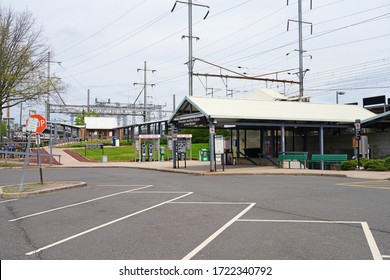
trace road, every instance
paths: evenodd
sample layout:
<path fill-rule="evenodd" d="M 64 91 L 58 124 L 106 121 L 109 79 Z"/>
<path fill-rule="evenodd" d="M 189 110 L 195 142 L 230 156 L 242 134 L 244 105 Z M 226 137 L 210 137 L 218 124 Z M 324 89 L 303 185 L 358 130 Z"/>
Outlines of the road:
<path fill-rule="evenodd" d="M 45 181 L 86 181 L 88 186 L 12 200 L 0 199 L 0 259 L 31 259 L 113 260 L 117 259 L 142 260 L 214 259 L 241 260 L 253 259 L 274 260 L 351 260 L 390 259 L 390 181 L 368 181 L 336 177 L 290 176 L 199 176 L 123 168 L 54 168 L 44 170 Z M 2 169 L 0 173 L 0 185 L 19 183 L 21 170 L 17 169 Z M 26 176 L 26 182 L 39 181 L 37 170 L 29 169 Z"/>

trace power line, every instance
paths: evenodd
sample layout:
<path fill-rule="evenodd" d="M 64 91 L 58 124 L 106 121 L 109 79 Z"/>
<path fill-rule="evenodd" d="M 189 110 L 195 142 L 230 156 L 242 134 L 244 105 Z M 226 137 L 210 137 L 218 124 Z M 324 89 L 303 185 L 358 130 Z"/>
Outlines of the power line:
<path fill-rule="evenodd" d="M 93 37 L 99 33 L 103 31 L 127 15 L 132 12 L 137 8 L 143 4 L 147 0 L 143 0 L 138 3 L 132 8 L 126 11 L 121 15 L 116 18 L 107 24 L 100 28 L 96 31 L 84 38 L 70 46 L 65 49 L 62 50 L 58 53 L 62 53 L 67 51 L 79 45 L 89 39 Z"/>

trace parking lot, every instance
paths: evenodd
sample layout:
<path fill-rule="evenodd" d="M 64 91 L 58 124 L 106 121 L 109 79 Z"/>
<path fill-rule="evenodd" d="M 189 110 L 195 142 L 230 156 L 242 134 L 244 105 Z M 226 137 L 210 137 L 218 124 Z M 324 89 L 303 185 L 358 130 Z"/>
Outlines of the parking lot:
<path fill-rule="evenodd" d="M 87 182 L 88 186 L 18 199 L 0 200 L 1 250 L 1 259 L 131 259 L 157 259 L 168 260 L 189 259 L 208 260 L 213 259 L 320 260 L 389 260 L 390 251 L 390 181 L 360 181 L 345 178 L 298 176 L 198 176 L 121 168 L 104 169 L 100 168 L 76 169 L 45 169 L 46 181 L 78 180 Z M 0 170 L 1 185 L 18 182 L 19 170 Z M 36 181 L 36 172 L 30 169 L 25 180 Z"/>

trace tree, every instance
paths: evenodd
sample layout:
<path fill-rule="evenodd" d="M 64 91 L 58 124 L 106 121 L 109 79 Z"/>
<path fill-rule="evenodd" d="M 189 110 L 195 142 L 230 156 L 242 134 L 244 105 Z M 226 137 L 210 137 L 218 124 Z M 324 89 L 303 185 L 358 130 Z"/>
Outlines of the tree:
<path fill-rule="evenodd" d="M 4 8 L 0 6 L 0 128 L 2 120 L 4 108 L 16 106 L 22 102 L 37 100 L 42 97 L 50 95 L 50 89 L 54 84 L 45 77 L 45 65 L 47 65 L 47 54 L 49 49 L 42 37 L 42 29 L 35 29 L 35 20 L 30 12 L 26 11 L 18 13 L 10 8 Z M 2 141 L 2 134 L 0 134 L 0 141 Z"/>
<path fill-rule="evenodd" d="M 87 112 L 86 112 L 83 110 L 82 114 L 80 114 L 76 117 L 75 122 L 76 125 L 85 125 L 85 117 L 98 117 L 101 115 L 98 113 L 93 111 Z"/>

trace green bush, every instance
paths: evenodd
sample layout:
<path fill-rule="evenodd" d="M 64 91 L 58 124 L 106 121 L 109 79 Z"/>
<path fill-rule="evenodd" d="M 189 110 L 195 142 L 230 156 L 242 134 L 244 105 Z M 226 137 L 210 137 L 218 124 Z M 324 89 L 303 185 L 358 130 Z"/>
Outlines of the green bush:
<path fill-rule="evenodd" d="M 357 166 L 357 160 L 350 160 L 348 161 L 342 162 L 340 166 L 341 170 L 355 170 Z"/>
<path fill-rule="evenodd" d="M 386 171 L 387 169 L 385 165 L 385 161 L 383 160 L 369 160 L 364 166 L 365 169 L 369 171 Z"/>
<path fill-rule="evenodd" d="M 384 159 L 384 164 L 387 170 L 390 170 L 390 157 L 386 157 L 388 158 Z"/>
<path fill-rule="evenodd" d="M 367 163 L 367 162 L 371 161 L 369 159 L 365 158 L 361 158 L 359 159 L 360 163 L 361 166 L 365 166 Z"/>

